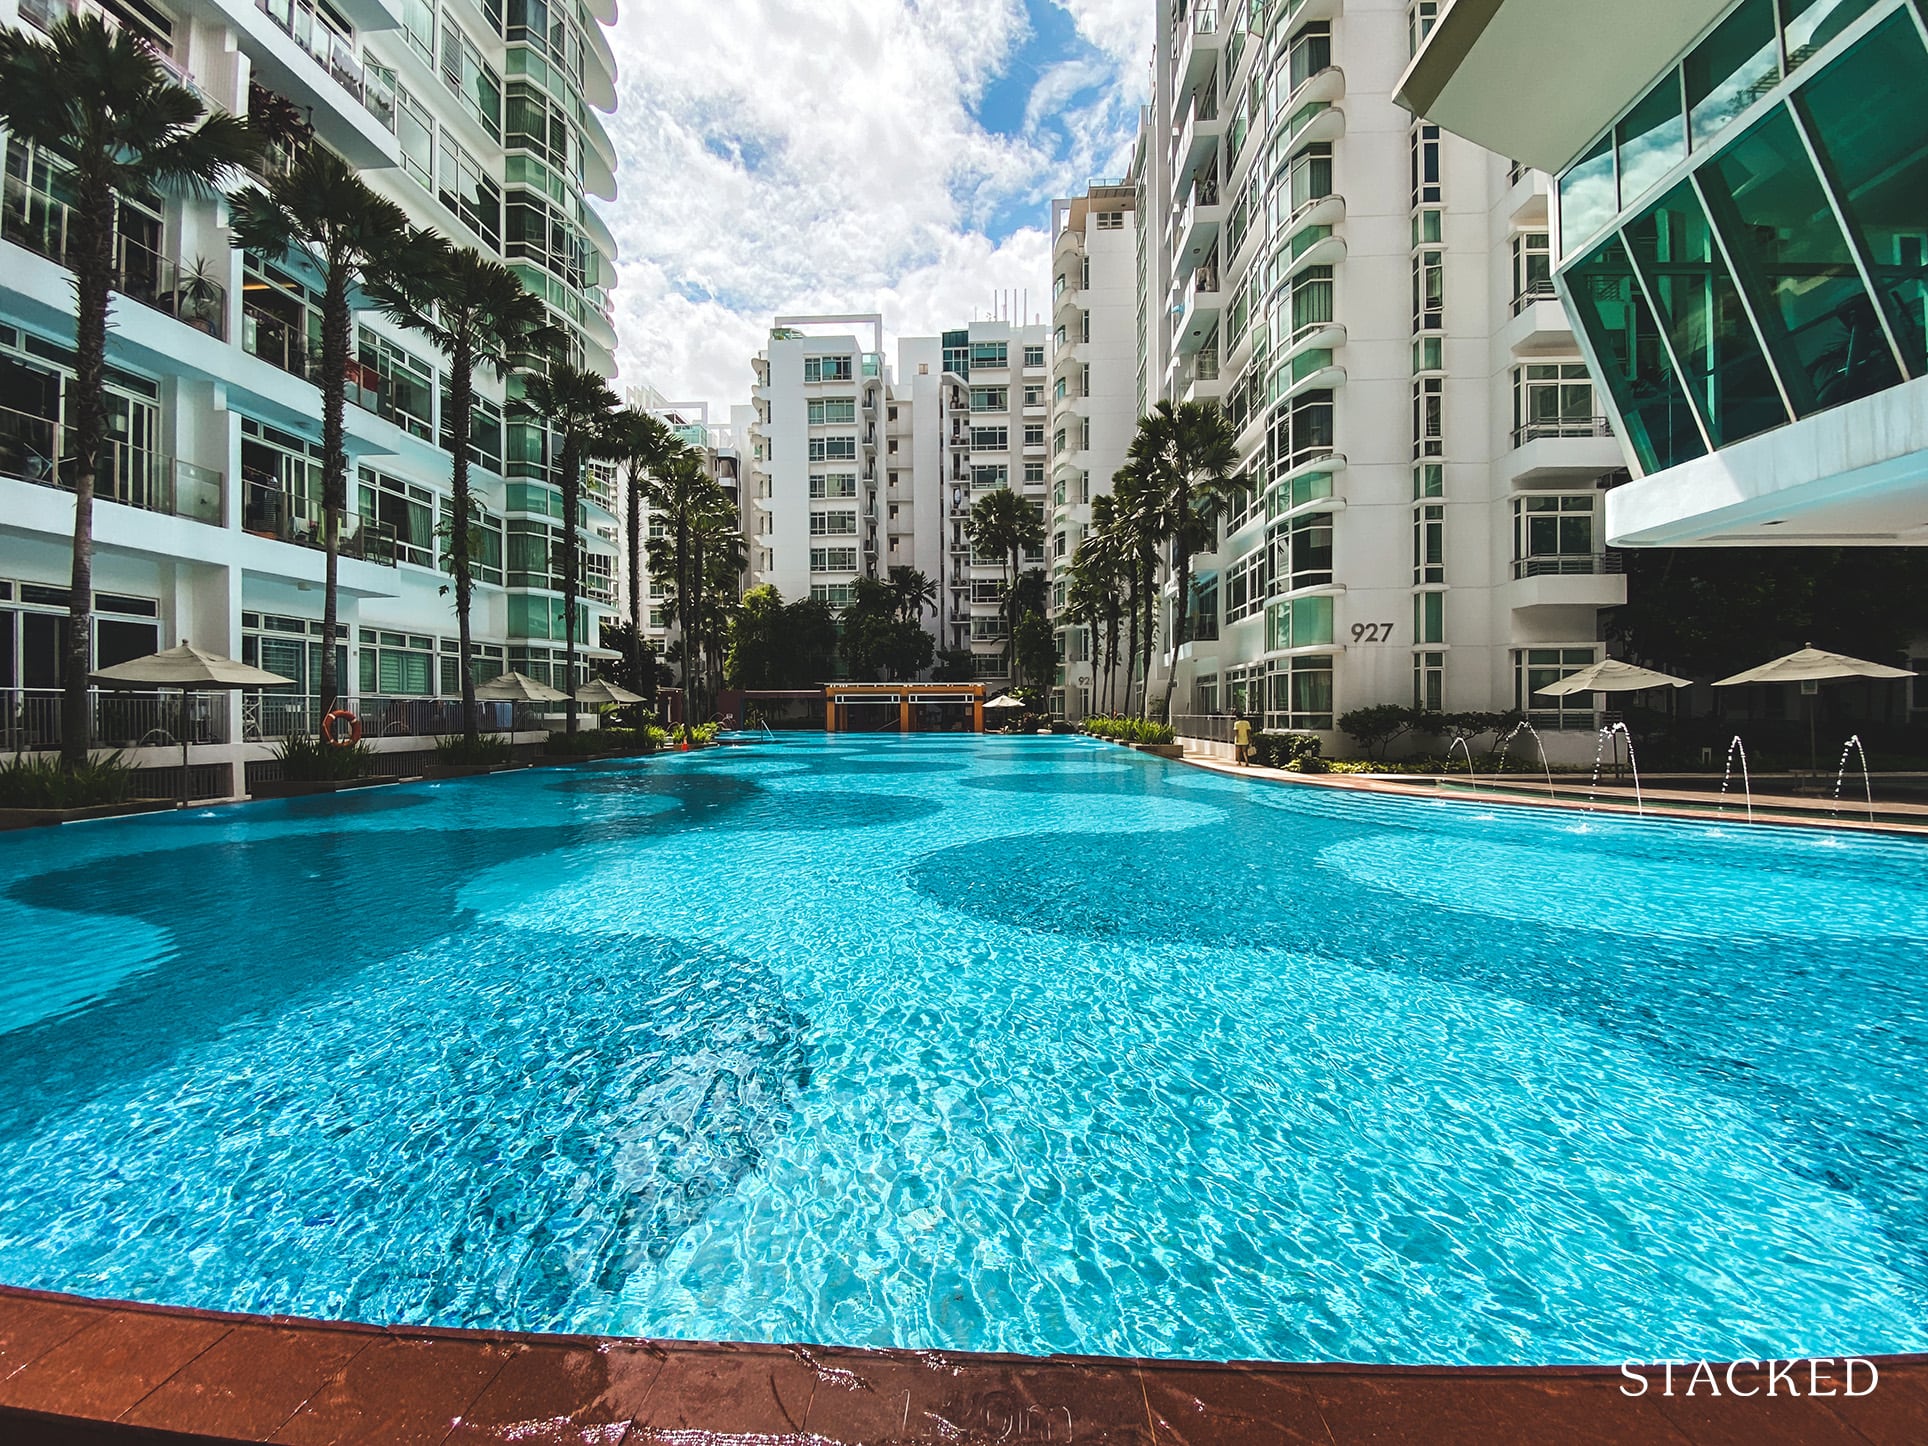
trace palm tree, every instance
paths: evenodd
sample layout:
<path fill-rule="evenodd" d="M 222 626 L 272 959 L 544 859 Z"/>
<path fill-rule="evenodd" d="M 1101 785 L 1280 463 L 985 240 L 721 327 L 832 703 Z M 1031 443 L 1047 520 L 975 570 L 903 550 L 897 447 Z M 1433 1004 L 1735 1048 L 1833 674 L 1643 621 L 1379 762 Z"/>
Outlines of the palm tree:
<path fill-rule="evenodd" d="M 930 578 L 919 570 L 904 565 L 889 569 L 889 583 L 894 592 L 899 616 L 906 622 L 921 622 L 922 613 L 927 609 L 935 612 L 937 608 L 937 586 Z"/>
<path fill-rule="evenodd" d="M 1239 471 L 1235 428 L 1216 404 L 1204 402 L 1172 403 L 1163 400 L 1141 421 L 1128 456 L 1149 485 L 1167 546 L 1170 575 L 1175 580 L 1176 596 L 1169 648 L 1174 658 L 1187 640 L 1190 617 L 1191 558 L 1210 544 L 1219 518 L 1234 507 L 1246 490 L 1246 481 Z M 1177 669 L 1168 669 L 1162 704 L 1168 718 Z"/>
<path fill-rule="evenodd" d="M 545 375 L 533 375 L 524 380 L 522 397 L 513 404 L 518 415 L 540 421 L 562 438 L 557 470 L 561 486 L 564 527 L 562 551 L 565 631 L 565 689 L 570 695 L 565 714 L 565 733 L 572 736 L 577 732 L 576 669 L 578 643 L 577 607 L 580 584 L 578 537 L 582 507 L 581 492 L 582 471 L 587 461 L 600 454 L 609 420 L 619 401 L 601 374 L 556 361 Z"/>
<path fill-rule="evenodd" d="M 92 722 L 87 689 L 92 662 L 92 517 L 106 409 L 104 377 L 110 294 L 116 285 L 116 210 L 119 196 L 154 192 L 204 197 L 255 154 L 258 143 L 241 118 L 207 109 L 192 91 L 173 82 L 150 47 L 129 29 L 110 29 L 94 15 L 62 19 L 43 43 L 21 28 L 0 29 L 0 129 L 51 154 L 67 167 L 72 193 L 64 261 L 74 272 L 76 375 L 65 407 L 75 508 L 66 653 L 63 670 L 62 767 L 77 768 L 90 756 Z"/>
<path fill-rule="evenodd" d="M 339 690 L 338 654 L 339 618 L 338 571 L 341 529 L 347 501 L 345 418 L 350 328 L 358 288 L 377 282 L 392 269 L 406 270 L 416 236 L 400 207 L 374 193 L 346 163 L 317 144 L 303 147 L 289 168 L 266 187 L 250 187 L 231 198 L 232 244 L 273 261 L 299 253 L 318 271 L 322 281 L 322 357 L 317 384 L 321 390 L 323 446 L 324 641 L 318 690 L 321 714 L 333 710 Z"/>
<path fill-rule="evenodd" d="M 1043 545 L 1044 525 L 1035 507 L 1006 486 L 990 491 L 973 506 L 967 523 L 973 549 L 980 553 L 999 553 L 1004 569 L 1003 589 L 1006 618 L 1005 662 L 1008 670 L 1014 661 L 1012 648 L 1017 619 L 1015 584 L 1020 572 L 1022 551 Z"/>
<path fill-rule="evenodd" d="M 628 481 L 625 503 L 625 541 L 631 625 L 640 632 L 643 626 L 643 604 L 644 587 L 642 506 L 651 476 L 660 475 L 672 457 L 686 447 L 662 419 L 635 407 L 627 407 L 612 418 L 605 435 L 606 454 L 626 467 Z"/>
<path fill-rule="evenodd" d="M 685 741 L 696 708 L 700 683 L 699 638 L 701 627 L 695 611 L 700 584 L 696 576 L 698 529 L 704 513 L 721 491 L 696 453 L 685 450 L 672 457 L 659 475 L 653 478 L 648 500 L 653 508 L 665 515 L 668 531 L 660 547 L 651 544 L 652 570 L 672 583 L 681 644 L 682 683 L 685 695 Z"/>
<path fill-rule="evenodd" d="M 443 443 L 451 453 L 452 521 L 448 562 L 454 585 L 464 743 L 472 751 L 478 742 L 471 621 L 473 582 L 470 540 L 475 507 L 470 485 L 470 438 L 472 433 L 476 369 L 485 368 L 504 376 L 513 358 L 552 349 L 561 333 L 548 323 L 544 303 L 528 290 L 514 271 L 470 248 L 456 248 L 432 233 L 419 232 L 414 235 L 411 270 L 370 290 L 394 320 L 424 336 L 450 359 L 448 402 L 442 421 Z"/>
<path fill-rule="evenodd" d="M 711 680 L 719 674 L 728 625 L 739 598 L 741 576 L 748 563 L 748 546 L 740 531 L 737 510 L 720 487 L 712 482 L 690 524 L 692 555 L 690 572 L 696 591 L 690 609 L 697 628 L 694 648 L 702 700 L 712 697 Z M 693 645 L 686 639 L 686 652 Z"/>
<path fill-rule="evenodd" d="M 1165 531 L 1158 493 L 1139 459 L 1128 458 L 1126 465 L 1114 474 L 1110 503 L 1109 528 L 1126 581 L 1131 635 L 1130 664 L 1127 669 L 1125 708 L 1130 708 L 1130 693 L 1136 679 L 1142 676 L 1146 692 L 1140 706 L 1141 715 L 1149 716 L 1149 690 L 1156 635 L 1156 619 L 1158 547 Z"/>

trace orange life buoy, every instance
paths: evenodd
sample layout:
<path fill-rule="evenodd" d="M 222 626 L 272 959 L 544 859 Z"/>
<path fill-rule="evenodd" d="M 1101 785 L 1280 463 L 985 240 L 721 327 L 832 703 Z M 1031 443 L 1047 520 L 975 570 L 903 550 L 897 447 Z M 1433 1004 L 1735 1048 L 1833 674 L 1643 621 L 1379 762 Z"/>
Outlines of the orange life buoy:
<path fill-rule="evenodd" d="M 336 746 L 353 746 L 363 738 L 363 728 L 360 720 L 352 711 L 338 708 L 327 713 L 321 721 L 321 732 L 325 741 Z M 347 723 L 347 733 L 345 737 L 337 731 L 337 723 L 343 721 Z"/>

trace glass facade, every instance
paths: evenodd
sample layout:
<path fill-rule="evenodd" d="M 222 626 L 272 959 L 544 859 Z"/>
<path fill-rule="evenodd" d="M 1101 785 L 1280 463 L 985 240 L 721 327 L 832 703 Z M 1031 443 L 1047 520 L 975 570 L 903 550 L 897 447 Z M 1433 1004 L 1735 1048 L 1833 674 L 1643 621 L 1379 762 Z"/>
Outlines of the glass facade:
<path fill-rule="evenodd" d="M 1913 0 L 1741 0 L 1676 67 L 1658 80 L 1560 179 L 1562 278 L 1621 425 L 1646 472 L 1659 470 L 1928 373 L 1928 105 L 1928 18 Z"/>

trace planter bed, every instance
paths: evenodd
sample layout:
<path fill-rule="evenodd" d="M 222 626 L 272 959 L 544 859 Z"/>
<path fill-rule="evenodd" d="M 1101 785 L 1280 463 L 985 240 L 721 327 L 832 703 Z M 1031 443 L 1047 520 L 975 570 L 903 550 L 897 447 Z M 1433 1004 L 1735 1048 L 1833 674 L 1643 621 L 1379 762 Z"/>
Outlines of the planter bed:
<path fill-rule="evenodd" d="M 286 781 L 263 782 L 253 788 L 251 796 L 258 800 L 298 798 L 376 787 L 390 786 L 405 780 L 395 777 L 370 777 L 355 779 L 300 782 Z"/>

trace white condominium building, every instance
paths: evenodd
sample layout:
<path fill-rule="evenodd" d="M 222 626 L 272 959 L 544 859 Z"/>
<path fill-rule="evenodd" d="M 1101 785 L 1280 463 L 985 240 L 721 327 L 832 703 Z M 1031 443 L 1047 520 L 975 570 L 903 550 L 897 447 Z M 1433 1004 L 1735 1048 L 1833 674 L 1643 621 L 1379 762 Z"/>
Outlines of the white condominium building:
<path fill-rule="evenodd" d="M 737 511 L 739 524 L 747 540 L 751 521 L 739 484 L 745 468 L 736 438 L 747 433 L 751 409 L 733 406 L 731 423 L 711 421 L 708 402 L 674 403 L 654 387 L 636 384 L 626 389 L 625 404 L 661 419 L 676 437 L 699 457 Z M 615 479 L 618 551 L 615 593 L 623 618 L 639 617 L 642 632 L 661 653 L 679 633 L 667 586 L 648 574 L 647 542 L 665 536 L 666 520 L 647 500 L 646 489 L 638 507 L 642 531 L 637 543 L 641 574 L 633 579 L 629 571 L 628 506 L 631 482 L 626 465 Z"/>
<path fill-rule="evenodd" d="M 777 318 L 766 350 L 756 358 L 756 420 L 750 436 L 751 584 L 773 583 L 787 600 L 809 595 L 841 608 L 850 601 L 858 576 L 883 577 L 899 566 L 921 570 L 938 588 L 938 613 L 925 619 L 940 648 L 973 652 L 979 677 L 1005 677 L 1001 600 L 1006 561 L 973 555 L 967 526 L 971 506 L 991 489 L 1010 486 L 1041 512 L 1046 498 L 1049 416 L 1046 326 L 982 320 L 934 338 L 901 338 L 895 375 L 883 364 L 883 317 L 874 316 Z M 1043 547 L 1023 558 L 1028 566 L 1044 566 Z"/>
<path fill-rule="evenodd" d="M 1148 291 L 1168 277 L 1146 320 L 1169 329 L 1144 341 L 1157 396 L 1218 399 L 1232 421 L 1253 487 L 1248 507 L 1225 523 L 1217 550 L 1195 560 L 1192 637 L 1176 659 L 1175 713 L 1244 710 L 1273 727 L 1336 736 L 1337 717 L 1354 708 L 1389 703 L 1455 711 L 1525 709 L 1543 729 L 1593 729 L 1593 698 L 1545 699 L 1537 689 L 1601 657 L 1601 611 L 1625 601 L 1625 581 L 1603 544 L 1603 494 L 1627 476 L 1573 335 L 1551 291 L 1546 177 L 1417 120 L 1392 99 L 1402 71 L 1440 8 L 1430 0 L 1311 0 L 1268 8 L 1163 0 L 1149 133 L 1141 147 L 1140 271 Z"/>
<path fill-rule="evenodd" d="M 1127 180 L 1092 182 L 1085 195 L 1053 203 L 1052 368 L 1050 389 L 1052 454 L 1047 540 L 1054 613 L 1065 605 L 1070 565 L 1090 528 L 1092 500 L 1111 490 L 1114 476 L 1123 464 L 1139 414 L 1139 367 L 1145 330 L 1140 321 L 1138 189 Z M 1085 629 L 1058 626 L 1057 639 L 1062 674 L 1050 697 L 1052 712 L 1076 721 L 1097 705 L 1091 641 Z"/>
<path fill-rule="evenodd" d="M 296 690 L 213 702 L 194 730 L 214 773 L 195 779 L 205 793 L 244 786 L 232 766 L 265 758 L 262 742 L 311 724 L 321 651 L 319 301 L 302 268 L 232 251 L 223 203 L 123 197 L 119 209 L 108 377 L 110 429 L 95 515 L 96 668 L 187 640 L 294 677 Z M 152 0 L 0 0 L 0 24 L 42 29 L 81 9 L 142 33 L 177 79 L 216 107 L 249 116 L 273 141 L 264 176 L 310 143 L 335 150 L 415 222 L 512 265 L 565 329 L 574 361 L 613 372 L 614 243 L 590 199 L 613 197 L 615 156 L 598 113 L 614 106 L 614 65 L 602 29 L 615 7 L 550 0 Z M 419 737 L 447 730 L 457 686 L 456 627 L 437 535 L 449 519 L 445 360 L 423 339 L 366 310 L 356 315 L 346 414 L 350 510 L 340 574 L 344 698 L 376 733 Z M 0 212 L 0 677 L 6 749 L 57 742 L 62 628 L 74 510 L 61 473 L 73 370 L 72 277 L 64 265 L 68 220 L 60 162 L 4 134 L 4 208 Z M 512 667 L 546 679 L 560 672 L 564 630 L 556 549 L 564 528 L 549 436 L 509 415 L 503 380 L 483 373 L 470 447 L 482 515 L 474 619 L 481 675 Z M 588 477 L 579 642 L 591 651 L 614 602 L 614 520 L 607 468 Z M 100 743 L 135 744 L 152 719 L 135 704 L 100 709 Z"/>

